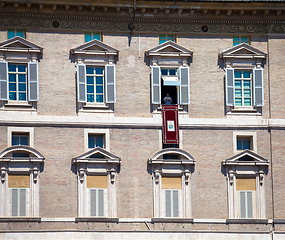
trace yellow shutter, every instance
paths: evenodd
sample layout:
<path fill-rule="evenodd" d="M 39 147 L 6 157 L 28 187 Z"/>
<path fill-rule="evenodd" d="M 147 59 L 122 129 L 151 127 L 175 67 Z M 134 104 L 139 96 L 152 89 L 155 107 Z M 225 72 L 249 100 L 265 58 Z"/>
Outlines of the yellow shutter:
<path fill-rule="evenodd" d="M 30 175 L 13 175 L 9 174 L 8 177 L 8 187 L 11 188 L 29 188 L 30 186 Z"/>
<path fill-rule="evenodd" d="M 162 189 L 182 189 L 182 182 L 181 177 L 162 177 Z"/>
<path fill-rule="evenodd" d="M 87 188 L 107 188 L 107 177 L 106 175 L 102 176 L 97 176 L 87 175 Z"/>
<path fill-rule="evenodd" d="M 256 179 L 254 178 L 236 178 L 236 190 L 247 191 L 255 191 L 256 189 Z"/>

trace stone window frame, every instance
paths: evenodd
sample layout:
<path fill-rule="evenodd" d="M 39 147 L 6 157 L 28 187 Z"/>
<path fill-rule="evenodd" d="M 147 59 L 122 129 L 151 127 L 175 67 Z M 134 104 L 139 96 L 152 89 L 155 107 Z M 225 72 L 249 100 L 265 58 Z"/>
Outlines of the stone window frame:
<path fill-rule="evenodd" d="M 5 149 L 0 153 L 0 163 L 1 175 L 0 194 L 1 198 L 0 205 L 0 217 L 13 218 L 10 215 L 10 198 L 8 184 L 8 177 L 9 173 L 14 174 L 29 174 L 30 178 L 30 183 L 28 205 L 28 209 L 27 216 L 20 218 L 35 218 L 39 217 L 39 177 L 41 170 L 41 164 L 43 164 L 45 159 L 43 155 L 39 152 L 33 148 L 29 146 L 23 146 L 20 145 L 16 146 L 12 146 Z M 11 157 L 13 152 L 20 151 L 28 152 L 30 155 L 30 157 L 20 158 L 15 158 Z M 18 217 L 13 217 L 14 218 Z"/>
<path fill-rule="evenodd" d="M 251 150 L 256 153 L 257 153 L 257 133 L 255 132 L 233 132 L 233 151 L 234 153 L 238 153 L 243 151 L 245 150 L 237 150 L 237 141 L 238 137 L 250 137 L 251 139 L 252 144 L 252 148 Z"/>
<path fill-rule="evenodd" d="M 117 175 L 119 171 L 119 167 L 121 162 L 120 158 L 105 150 L 99 147 L 97 147 L 87 152 L 72 159 L 73 164 L 77 165 L 78 195 L 78 216 L 75 221 L 92 221 L 97 219 L 99 221 L 105 221 L 106 219 L 112 221 L 116 221 L 117 217 Z M 90 217 L 89 214 L 87 187 L 87 175 L 107 175 L 107 209 L 106 216 L 102 217 Z M 92 158 L 90 157 L 95 154 L 100 154 L 104 156 L 103 158 Z"/>
<path fill-rule="evenodd" d="M 104 141 L 104 149 L 107 149 L 105 150 L 110 151 L 110 130 L 108 129 L 84 129 L 84 151 L 86 152 L 92 148 L 88 148 L 88 138 L 89 134 L 99 135 L 103 135 Z"/>
<path fill-rule="evenodd" d="M 245 150 L 227 159 L 222 161 L 222 165 L 225 167 L 226 171 L 227 182 L 228 188 L 228 215 L 229 219 L 238 219 L 242 220 L 244 219 L 238 218 L 237 205 L 239 202 L 236 187 L 236 178 L 239 177 L 246 178 L 250 178 L 255 177 L 256 181 L 256 192 L 255 213 L 256 219 L 266 219 L 266 206 L 265 183 L 265 176 L 268 171 L 269 161 L 250 150 Z M 238 160 L 245 156 L 247 156 L 253 159 L 252 161 L 242 161 Z"/>
<path fill-rule="evenodd" d="M 8 147 L 12 146 L 12 137 L 13 133 L 28 133 L 29 135 L 29 146 L 33 148 L 34 146 L 34 128 L 32 127 L 8 127 L 7 130 L 7 143 Z"/>
<path fill-rule="evenodd" d="M 191 196 L 191 175 L 194 170 L 195 160 L 190 154 L 185 151 L 181 149 L 175 148 L 166 148 L 168 149 L 163 149 L 154 154 L 152 158 L 148 159 L 148 164 L 152 165 L 153 195 L 153 221 L 163 221 L 169 219 L 163 215 L 164 211 L 164 199 L 162 199 L 163 194 L 162 185 L 162 177 L 181 177 L 182 182 L 181 197 L 180 205 L 181 213 L 181 217 L 174 219 L 190 219 L 192 215 Z M 163 159 L 163 154 L 176 154 L 180 156 L 180 159 Z"/>

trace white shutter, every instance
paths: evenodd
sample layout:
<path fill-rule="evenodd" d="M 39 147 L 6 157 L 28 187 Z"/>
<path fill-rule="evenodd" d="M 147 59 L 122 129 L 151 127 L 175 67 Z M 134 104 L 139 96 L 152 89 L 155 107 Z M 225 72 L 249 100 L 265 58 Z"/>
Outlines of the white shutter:
<path fill-rule="evenodd" d="M 106 98 L 106 103 L 115 103 L 116 101 L 116 89 L 115 72 L 115 65 L 106 65 L 105 68 L 105 80 Z"/>
<path fill-rule="evenodd" d="M 171 204 L 172 206 L 171 202 L 172 204 L 171 197 L 171 190 L 164 190 L 165 192 L 165 215 L 166 217 L 170 217 L 172 216 L 171 213 L 171 208 L 172 210 Z"/>
<path fill-rule="evenodd" d="M 78 64 L 77 67 L 77 88 L 78 102 L 85 102 L 87 101 L 86 84 L 86 65 L 84 64 Z"/>
<path fill-rule="evenodd" d="M 26 203 L 27 205 L 26 198 L 26 189 L 19 189 L 19 216 L 26 216 Z"/>
<path fill-rule="evenodd" d="M 161 104 L 161 74 L 160 67 L 156 66 L 152 66 L 151 69 L 151 77 L 152 95 L 152 104 Z"/>
<path fill-rule="evenodd" d="M 254 102 L 254 106 L 264 106 L 264 98 L 263 81 L 263 70 L 262 68 L 260 69 L 254 69 L 253 72 L 253 84 Z"/>
<path fill-rule="evenodd" d="M 239 197 L 240 213 L 240 218 L 246 218 L 246 192 L 244 191 L 240 191 Z"/>
<path fill-rule="evenodd" d="M 180 86 L 180 104 L 183 105 L 188 105 L 190 102 L 190 88 L 189 67 L 181 67 L 179 68 L 179 72 Z"/>
<path fill-rule="evenodd" d="M 229 106 L 234 106 L 234 69 L 230 68 L 226 68 L 225 82 L 226 84 L 226 105 Z"/>
<path fill-rule="evenodd" d="M 36 62 L 29 62 L 28 65 L 28 75 L 29 93 L 29 101 L 38 101 L 39 99 L 39 94 L 38 77 L 38 63 Z"/>
<path fill-rule="evenodd" d="M 175 217 L 179 217 L 179 190 L 172 190 L 172 197 L 173 205 L 172 203 L 173 207 L 173 215 L 171 216 Z"/>
<path fill-rule="evenodd" d="M 12 198 L 11 203 L 11 216 L 18 216 L 18 189 L 11 189 L 11 200 Z"/>
<path fill-rule="evenodd" d="M 105 206 L 104 197 L 104 189 L 98 189 L 98 216 L 102 217 L 103 215 L 104 217 L 105 209 L 104 204 Z"/>
<path fill-rule="evenodd" d="M 8 63 L 6 62 L 0 61 L 0 100 L 3 100 L 8 101 L 8 97 L 9 93 L 8 92 Z"/>
<path fill-rule="evenodd" d="M 97 189 L 90 189 L 90 216 L 97 216 Z"/>
<path fill-rule="evenodd" d="M 247 218 L 253 218 L 253 193 L 254 192 L 250 191 L 245 192 L 247 193 L 246 196 L 247 194 L 246 198 L 247 202 Z"/>

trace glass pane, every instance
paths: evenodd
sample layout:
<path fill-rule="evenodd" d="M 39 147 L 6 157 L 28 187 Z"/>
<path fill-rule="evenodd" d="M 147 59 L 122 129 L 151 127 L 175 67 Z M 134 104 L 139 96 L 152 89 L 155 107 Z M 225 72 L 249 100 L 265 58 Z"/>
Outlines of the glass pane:
<path fill-rule="evenodd" d="M 9 82 L 16 82 L 16 74 L 9 74 Z"/>
<path fill-rule="evenodd" d="M 237 78 L 241 78 L 241 72 L 239 71 L 235 71 L 234 73 L 234 77 Z"/>
<path fill-rule="evenodd" d="M 9 91 L 16 91 L 16 83 L 9 83 Z"/>
<path fill-rule="evenodd" d="M 161 75 L 168 75 L 168 69 L 161 69 Z"/>
<path fill-rule="evenodd" d="M 91 32 L 85 32 L 85 42 L 91 41 L 92 39 L 92 37 Z"/>
<path fill-rule="evenodd" d="M 164 34 L 159 34 L 159 39 L 164 39 L 165 40 L 166 39 L 166 35 Z"/>
<path fill-rule="evenodd" d="M 87 77 L 87 84 L 94 84 L 94 77 L 88 76 Z"/>
<path fill-rule="evenodd" d="M 94 95 L 92 94 L 93 95 L 87 94 L 87 102 L 94 102 Z"/>
<path fill-rule="evenodd" d="M 93 136 L 88 136 L 88 148 L 94 148 L 95 146 L 95 137 Z"/>
<path fill-rule="evenodd" d="M 251 90 L 249 89 L 245 89 L 244 92 L 244 97 L 249 98 L 251 97 Z"/>
<path fill-rule="evenodd" d="M 96 32 L 94 32 L 93 35 L 93 41 L 95 39 L 101 41 L 101 37 L 100 33 Z"/>
<path fill-rule="evenodd" d="M 248 72 L 243 72 L 243 77 L 246 78 L 250 78 L 250 73 L 252 72 L 250 72 L 246 71 Z"/>
<path fill-rule="evenodd" d="M 251 98 L 245 98 L 244 101 L 244 106 L 251 106 Z"/>
<path fill-rule="evenodd" d="M 21 84 L 23 83 L 19 84 L 18 85 L 19 91 L 26 91 L 26 84 Z"/>
<path fill-rule="evenodd" d="M 97 74 L 103 74 L 103 68 L 95 68 L 96 75 Z"/>
<path fill-rule="evenodd" d="M 167 34 L 167 40 L 169 40 L 174 41 L 174 35 L 173 34 L 169 34 L 168 36 Z"/>
<path fill-rule="evenodd" d="M 103 144 L 103 136 L 97 136 L 96 139 L 96 146 L 98 146 L 102 148 L 104 147 Z"/>
<path fill-rule="evenodd" d="M 26 82 L 26 75 L 24 74 L 19 74 L 18 77 L 18 81 L 21 82 Z"/>
<path fill-rule="evenodd" d="M 92 85 L 87 85 L 87 93 L 94 93 L 94 86 Z"/>
<path fill-rule="evenodd" d="M 239 42 L 239 36 L 233 36 L 233 41 L 235 42 Z"/>
<path fill-rule="evenodd" d="M 176 74 L 176 69 L 170 69 L 169 71 L 169 75 L 175 76 Z"/>
<path fill-rule="evenodd" d="M 12 136 L 12 146 L 17 145 L 19 145 L 20 144 L 19 140 L 19 136 Z"/>
<path fill-rule="evenodd" d="M 235 83 L 235 88 L 242 88 L 242 81 L 240 80 L 236 80 Z"/>
<path fill-rule="evenodd" d="M 250 141 L 248 140 L 243 140 L 243 150 L 250 149 Z"/>
<path fill-rule="evenodd" d="M 16 72 L 16 65 L 13 65 L 9 64 L 8 67 L 8 71 Z"/>
<path fill-rule="evenodd" d="M 26 66 L 24 65 L 18 65 L 18 72 L 26 72 Z"/>
<path fill-rule="evenodd" d="M 96 84 L 103 84 L 103 77 L 96 77 Z"/>
<path fill-rule="evenodd" d="M 93 74 L 94 70 L 94 68 L 90 67 L 86 67 L 86 73 L 89 74 Z"/>
<path fill-rule="evenodd" d="M 246 36 L 241 36 L 241 42 L 248 42 L 248 37 Z"/>
<path fill-rule="evenodd" d="M 8 29 L 7 32 L 7 39 L 11 39 L 11 38 L 15 37 L 14 29 Z"/>
<path fill-rule="evenodd" d="M 19 93 L 19 101 L 26 101 L 26 93 Z"/>
<path fill-rule="evenodd" d="M 20 29 L 17 29 L 16 32 L 16 36 L 18 36 L 24 38 L 24 30 Z"/>
<path fill-rule="evenodd" d="M 103 95 L 96 95 L 96 102 L 103 102 Z"/>
<path fill-rule="evenodd" d="M 233 46 L 235 46 L 239 44 L 239 42 L 233 42 Z"/>
<path fill-rule="evenodd" d="M 159 43 L 160 44 L 161 44 L 165 42 L 165 40 L 161 40 L 160 38 Z"/>
<path fill-rule="evenodd" d="M 96 93 L 98 94 L 99 93 L 103 93 L 103 86 L 96 86 Z"/>
<path fill-rule="evenodd" d="M 242 93 L 241 89 L 235 89 L 235 97 L 238 98 L 242 97 Z"/>
<path fill-rule="evenodd" d="M 20 145 L 28 145 L 28 136 L 20 136 Z"/>
<path fill-rule="evenodd" d="M 9 92 L 9 100 L 16 100 L 16 92 Z"/>
<path fill-rule="evenodd" d="M 244 88 L 250 89 L 251 85 L 249 80 L 244 80 Z"/>
<path fill-rule="evenodd" d="M 235 106 L 242 106 L 242 99 L 240 98 L 235 98 Z"/>

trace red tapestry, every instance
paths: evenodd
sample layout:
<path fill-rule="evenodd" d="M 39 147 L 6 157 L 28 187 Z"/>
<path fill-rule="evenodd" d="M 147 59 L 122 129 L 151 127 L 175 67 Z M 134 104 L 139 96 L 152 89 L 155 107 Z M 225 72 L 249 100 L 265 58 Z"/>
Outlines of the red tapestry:
<path fill-rule="evenodd" d="M 162 110 L 163 130 L 163 143 L 166 144 L 179 144 L 179 133 L 178 114 L 178 105 L 162 105 Z"/>

